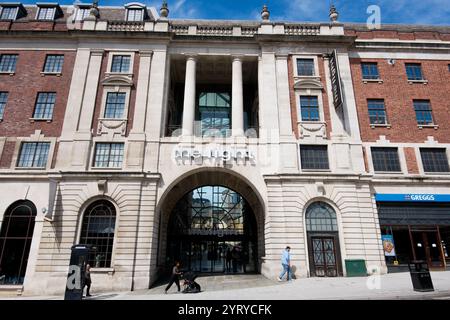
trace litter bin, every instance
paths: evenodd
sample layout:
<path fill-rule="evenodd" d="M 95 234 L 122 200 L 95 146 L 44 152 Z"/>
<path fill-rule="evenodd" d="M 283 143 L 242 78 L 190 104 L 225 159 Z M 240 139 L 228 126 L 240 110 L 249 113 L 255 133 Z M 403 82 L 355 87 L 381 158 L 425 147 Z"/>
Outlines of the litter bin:
<path fill-rule="evenodd" d="M 361 259 L 346 259 L 345 261 L 346 271 L 347 277 L 360 277 L 367 276 L 367 271 L 366 264 L 365 260 Z"/>
<path fill-rule="evenodd" d="M 414 291 L 426 292 L 430 291 L 434 291 L 434 289 L 427 262 L 425 261 L 412 261 L 408 264 L 413 285 Z"/>

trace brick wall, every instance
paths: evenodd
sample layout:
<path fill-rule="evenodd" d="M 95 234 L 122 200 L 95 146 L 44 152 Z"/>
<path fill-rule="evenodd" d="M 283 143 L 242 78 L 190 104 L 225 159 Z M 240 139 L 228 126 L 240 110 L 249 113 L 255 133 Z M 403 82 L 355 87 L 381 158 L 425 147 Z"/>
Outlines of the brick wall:
<path fill-rule="evenodd" d="M 392 142 L 407 142 L 422 143 L 427 140 L 427 136 L 432 136 L 441 143 L 450 143 L 450 74 L 448 67 L 450 61 L 426 60 L 396 60 L 395 65 L 389 65 L 386 59 L 351 59 L 351 68 L 362 141 L 375 141 L 382 135 Z M 392 128 L 380 127 L 371 128 L 367 108 L 367 99 L 384 99 L 389 124 L 391 124 Z M 435 124 L 440 128 L 418 128 L 413 105 L 413 99 L 425 99 L 430 101 Z M 362 73 L 360 65 L 362 61 L 367 62 L 377 62 L 382 83 L 370 83 L 364 84 L 362 80 Z M 408 84 L 404 62 L 421 63 L 424 76 L 428 84 L 417 83 Z"/>
<path fill-rule="evenodd" d="M 4 145 L 2 153 L 0 159 L 0 168 L 9 168 L 11 165 L 12 158 L 14 153 L 16 142 L 14 141 L 6 141 Z"/>
<path fill-rule="evenodd" d="M 14 75 L 4 74 L 0 74 L 0 91 L 4 91 L 9 92 L 7 103 L 4 112 L 3 120 L 0 124 L 0 136 L 13 137 L 26 137 L 34 133 L 35 130 L 41 130 L 45 136 L 54 137 L 60 136 L 67 102 L 67 98 L 69 91 L 75 57 L 75 52 L 61 51 L 0 51 L 0 54 L 5 53 L 19 54 L 17 62 L 16 71 Z M 53 118 L 51 122 L 43 121 L 31 121 L 34 111 L 37 93 L 40 92 L 56 92 L 56 101 L 53 113 Z M 49 75 L 41 76 L 47 54 L 64 54 L 64 62 L 61 76 Z"/>
<path fill-rule="evenodd" d="M 418 165 L 416 157 L 414 148 L 409 147 L 405 147 L 404 150 L 408 172 L 408 173 L 417 174 L 419 173 Z"/>

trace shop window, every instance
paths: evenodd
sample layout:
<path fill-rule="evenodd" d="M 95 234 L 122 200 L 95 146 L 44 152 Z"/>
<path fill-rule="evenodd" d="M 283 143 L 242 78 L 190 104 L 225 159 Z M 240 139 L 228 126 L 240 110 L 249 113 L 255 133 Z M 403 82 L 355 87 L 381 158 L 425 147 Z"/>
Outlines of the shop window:
<path fill-rule="evenodd" d="M 371 150 L 374 169 L 375 172 L 400 172 L 401 168 L 398 153 L 398 148 L 380 147 L 372 147 Z"/>
<path fill-rule="evenodd" d="M 445 148 L 421 148 L 420 150 L 424 171 L 427 173 L 431 173 L 438 172 L 436 173 L 445 172 L 450 172 L 449 167 L 447 154 Z"/>
<path fill-rule="evenodd" d="M 113 204 L 106 200 L 99 200 L 89 205 L 85 211 L 83 218 L 80 242 L 82 244 L 92 245 L 93 251 L 89 258 L 89 264 L 95 268 L 100 268 L 111 267 L 112 254 L 114 241 L 116 214 L 116 210 Z"/>
<path fill-rule="evenodd" d="M 37 211 L 35 206 L 31 201 L 25 200 L 20 200 L 15 202 L 6 209 L 1 226 L 0 233 L 0 284 L 5 285 L 16 285 L 23 284 L 25 276 L 34 229 Z"/>

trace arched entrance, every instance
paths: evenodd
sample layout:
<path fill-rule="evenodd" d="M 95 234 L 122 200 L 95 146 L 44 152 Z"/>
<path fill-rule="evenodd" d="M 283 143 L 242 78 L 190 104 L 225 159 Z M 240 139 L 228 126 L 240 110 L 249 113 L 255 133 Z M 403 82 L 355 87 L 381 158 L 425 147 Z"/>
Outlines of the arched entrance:
<path fill-rule="evenodd" d="M 31 201 L 25 200 L 20 200 L 9 206 L 5 213 L 0 233 L 0 284 L 22 284 L 24 280 L 34 229 L 36 213 L 36 207 Z"/>
<path fill-rule="evenodd" d="M 264 253 L 264 206 L 257 190 L 243 177 L 225 169 L 209 169 L 199 170 L 181 177 L 170 186 L 162 196 L 158 209 L 160 213 L 160 231 L 158 251 L 158 265 L 167 271 L 175 260 L 180 260 L 184 267 L 199 273 L 249 273 L 260 272 L 261 264 Z M 227 249 L 229 250 L 228 257 L 229 262 L 227 267 Z"/>
<path fill-rule="evenodd" d="M 228 272 L 237 273 L 256 272 L 258 260 L 257 253 L 257 237 L 256 222 L 253 211 L 244 198 L 238 193 L 228 188 L 216 185 L 199 187 L 189 192 L 179 200 L 172 213 L 169 221 L 167 255 L 169 263 L 176 261 L 181 261 L 185 268 L 197 272 L 217 272 L 221 273 Z"/>
<path fill-rule="evenodd" d="M 338 227 L 336 214 L 333 208 L 325 202 L 318 201 L 311 204 L 306 211 L 306 225 L 308 245 L 310 272 L 311 276 L 330 277 L 342 276 L 342 271 L 339 240 Z"/>

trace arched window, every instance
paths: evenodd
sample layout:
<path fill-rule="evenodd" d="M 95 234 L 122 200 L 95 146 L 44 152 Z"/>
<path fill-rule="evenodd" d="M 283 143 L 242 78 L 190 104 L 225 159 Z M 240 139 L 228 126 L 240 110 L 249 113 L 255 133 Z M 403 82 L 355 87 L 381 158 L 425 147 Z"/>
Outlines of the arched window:
<path fill-rule="evenodd" d="M 82 224 L 82 229 L 80 239 L 80 244 L 91 244 L 94 250 L 89 259 L 89 264 L 93 267 L 99 268 L 111 266 L 111 261 L 114 238 L 116 215 L 116 211 L 114 205 L 110 202 L 106 200 L 98 200 L 89 205 L 85 211 Z"/>
<path fill-rule="evenodd" d="M 334 232 L 338 231 L 337 223 L 336 214 L 334 210 L 331 206 L 324 202 L 314 202 L 307 208 L 306 215 L 306 223 L 307 231 L 317 232 Z"/>
<path fill-rule="evenodd" d="M 25 200 L 20 200 L 12 204 L 6 211 L 4 216 L 0 233 L 0 284 L 22 284 L 24 280 L 33 233 L 34 229 L 36 213 L 36 207 L 31 201 Z"/>

